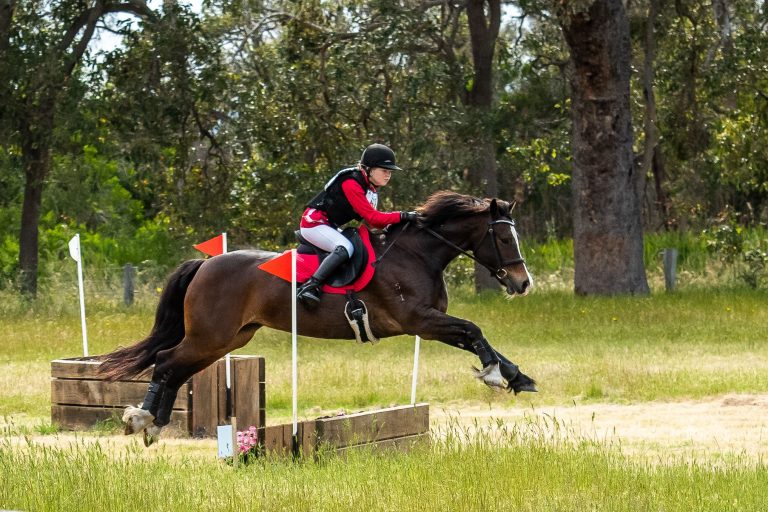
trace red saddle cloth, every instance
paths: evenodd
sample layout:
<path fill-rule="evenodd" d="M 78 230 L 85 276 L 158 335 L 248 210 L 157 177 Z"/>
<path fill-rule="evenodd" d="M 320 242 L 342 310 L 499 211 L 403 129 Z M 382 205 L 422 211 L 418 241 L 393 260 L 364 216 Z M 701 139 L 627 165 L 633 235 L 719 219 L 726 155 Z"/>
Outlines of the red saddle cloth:
<path fill-rule="evenodd" d="M 370 234 L 366 226 L 360 225 L 358 231 L 368 255 L 368 260 L 361 273 L 355 281 L 342 287 L 334 287 L 324 284 L 322 290 L 327 293 L 344 294 L 347 290 L 360 291 L 368 285 L 374 274 L 374 268 L 372 264 L 376 258 L 370 239 Z M 285 251 L 284 253 L 260 265 L 259 268 L 290 282 L 291 278 L 290 265 L 290 251 Z M 302 283 L 309 279 L 317 269 L 319 265 L 319 257 L 315 254 L 303 254 L 297 253 L 296 273 L 298 283 Z"/>

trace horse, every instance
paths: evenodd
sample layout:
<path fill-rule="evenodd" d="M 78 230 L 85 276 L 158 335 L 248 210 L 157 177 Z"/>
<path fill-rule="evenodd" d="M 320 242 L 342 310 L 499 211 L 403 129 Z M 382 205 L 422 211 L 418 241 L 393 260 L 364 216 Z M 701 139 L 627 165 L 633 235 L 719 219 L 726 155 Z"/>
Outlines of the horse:
<path fill-rule="evenodd" d="M 487 268 L 510 295 L 526 295 L 531 288 L 532 279 L 521 253 L 519 240 L 508 202 L 498 199 L 483 199 L 447 191 L 434 192 L 417 210 L 418 222 L 390 226 L 376 247 L 376 271 L 370 283 L 357 294 L 371 313 L 370 328 L 375 337 L 382 338 L 406 334 L 439 341 L 474 354 L 480 359 L 481 369 L 474 368 L 475 376 L 490 387 L 516 393 L 537 391 L 535 381 L 521 372 L 518 366 L 494 349 L 476 324 L 447 314 L 448 297 L 442 271 L 460 254 L 465 254 Z M 122 347 L 101 357 L 100 372 L 110 381 L 135 375 L 155 365 L 142 407 L 127 406 L 123 418 L 125 435 L 142 432 L 147 446 L 159 438 L 162 428 L 170 422 L 170 414 L 180 386 L 191 377 L 228 353 L 247 344 L 261 326 L 291 332 L 291 283 L 260 269 L 259 265 L 279 254 L 257 250 L 239 250 L 210 258 L 185 261 L 171 273 L 160 297 L 152 330 L 146 338 L 129 347 Z M 344 314 L 346 299 L 344 295 L 326 293 L 316 309 L 300 308 L 298 316 L 298 334 L 305 336 L 328 339 L 354 339 L 353 331 Z"/>

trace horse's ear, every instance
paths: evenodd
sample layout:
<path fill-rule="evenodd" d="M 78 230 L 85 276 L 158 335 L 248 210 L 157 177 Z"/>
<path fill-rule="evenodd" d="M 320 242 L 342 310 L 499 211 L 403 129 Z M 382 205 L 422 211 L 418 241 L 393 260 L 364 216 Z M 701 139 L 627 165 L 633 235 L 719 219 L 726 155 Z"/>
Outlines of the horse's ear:
<path fill-rule="evenodd" d="M 492 218 L 496 219 L 500 216 L 499 211 L 499 206 L 496 199 L 494 197 L 491 202 L 490 207 L 490 211 Z"/>

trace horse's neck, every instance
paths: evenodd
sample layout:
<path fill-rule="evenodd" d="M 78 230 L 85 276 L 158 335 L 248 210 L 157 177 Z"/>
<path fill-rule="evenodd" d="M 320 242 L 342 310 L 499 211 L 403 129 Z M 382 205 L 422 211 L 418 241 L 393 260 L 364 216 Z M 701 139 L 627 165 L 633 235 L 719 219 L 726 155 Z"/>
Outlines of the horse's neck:
<path fill-rule="evenodd" d="M 441 271 L 445 269 L 451 261 L 455 259 L 461 252 L 424 229 L 414 229 L 410 228 L 400 236 L 402 228 L 388 235 L 387 240 L 388 244 L 400 237 L 396 242 L 413 255 L 425 261 L 427 265 Z M 453 225 L 449 231 L 440 226 L 436 226 L 431 229 L 465 251 L 471 251 L 473 248 L 471 244 L 472 229 L 457 229 Z"/>

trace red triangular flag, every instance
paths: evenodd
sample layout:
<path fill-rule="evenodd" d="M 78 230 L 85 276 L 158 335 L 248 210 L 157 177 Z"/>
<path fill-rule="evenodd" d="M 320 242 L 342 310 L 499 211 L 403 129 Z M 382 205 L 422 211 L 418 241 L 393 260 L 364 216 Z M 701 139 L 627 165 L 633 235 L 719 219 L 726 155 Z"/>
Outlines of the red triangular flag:
<path fill-rule="evenodd" d="M 223 254 L 223 241 L 224 235 L 222 234 L 199 244 L 195 245 L 194 244 L 194 248 L 206 254 L 211 256 L 215 256 Z"/>
<path fill-rule="evenodd" d="M 281 255 L 266 262 L 258 266 L 258 268 L 266 272 L 270 273 L 291 283 L 291 251 L 287 251 Z"/>

